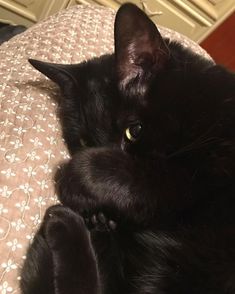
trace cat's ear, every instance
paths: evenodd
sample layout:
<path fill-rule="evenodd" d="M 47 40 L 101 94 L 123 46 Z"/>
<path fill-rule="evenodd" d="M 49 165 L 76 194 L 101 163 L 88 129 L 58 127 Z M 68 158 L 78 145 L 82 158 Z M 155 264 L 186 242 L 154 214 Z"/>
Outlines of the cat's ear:
<path fill-rule="evenodd" d="M 56 83 L 63 89 L 68 88 L 75 84 L 76 84 L 76 80 L 74 76 L 74 66 L 72 65 L 59 64 L 44 62 L 38 60 L 30 59 L 29 58 L 29 62 L 32 66 L 45 75 L 50 79 Z"/>
<path fill-rule="evenodd" d="M 121 89 L 125 89 L 129 83 L 129 81 L 133 87 L 133 83 L 140 88 L 139 92 L 145 92 L 147 86 L 152 77 L 159 71 L 163 69 L 169 57 L 169 50 L 154 23 L 148 18 L 146 14 L 135 5 L 129 3 L 122 6 L 117 13 L 115 21 L 115 30 L 114 34 L 115 42 L 115 53 L 117 72 L 119 80 L 119 85 Z"/>

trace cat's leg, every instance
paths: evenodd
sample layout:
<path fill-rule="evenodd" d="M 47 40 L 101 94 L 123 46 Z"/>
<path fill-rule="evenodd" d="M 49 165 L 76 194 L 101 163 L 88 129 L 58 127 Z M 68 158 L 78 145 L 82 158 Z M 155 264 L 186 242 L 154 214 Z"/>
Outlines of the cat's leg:
<path fill-rule="evenodd" d="M 53 268 L 51 251 L 46 241 L 44 235 L 43 230 L 44 222 L 41 227 L 35 236 L 33 242 L 28 249 L 26 256 L 26 259 L 20 273 L 21 277 L 20 283 L 21 293 L 24 294 L 54 294 L 53 273 Z"/>
<path fill-rule="evenodd" d="M 90 148 L 74 155 L 70 161 L 62 167 L 56 178 L 57 185 L 57 193 L 61 202 L 75 211 L 79 211 L 80 214 L 86 217 L 92 218 L 93 214 L 97 217 L 101 212 L 105 216 L 110 228 L 116 227 L 116 222 L 131 223 L 143 224 L 146 218 L 151 215 L 146 215 L 146 210 L 154 205 L 154 200 L 148 198 L 148 187 L 150 187 L 148 180 L 148 176 L 143 176 L 139 166 L 122 151 L 108 148 Z"/>
<path fill-rule="evenodd" d="M 47 214 L 47 221 L 45 225 L 45 237 L 52 253 L 54 276 L 55 294 L 100 294 L 100 290 L 99 279 L 96 260 L 91 243 L 89 234 L 82 218 L 71 210 L 62 206 L 55 206 L 48 209 Z"/>
<path fill-rule="evenodd" d="M 26 260 L 21 271 L 21 276 L 20 287 L 23 294 L 96 294 L 100 294 L 98 276 L 95 259 L 87 230 L 81 217 L 70 210 L 61 206 L 52 206 L 47 211 L 41 226 L 35 236 L 32 244 L 29 248 L 27 253 Z"/>

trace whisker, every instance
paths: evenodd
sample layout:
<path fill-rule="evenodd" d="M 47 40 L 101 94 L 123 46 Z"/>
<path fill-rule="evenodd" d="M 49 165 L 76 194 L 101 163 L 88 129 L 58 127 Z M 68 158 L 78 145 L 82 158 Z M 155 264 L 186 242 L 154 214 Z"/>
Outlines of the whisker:
<path fill-rule="evenodd" d="M 174 157 L 184 154 L 189 152 L 198 150 L 203 148 L 213 143 L 218 143 L 223 141 L 223 139 L 222 138 L 214 137 L 208 137 L 209 133 L 211 133 L 213 129 L 217 126 L 219 122 L 216 122 L 216 123 L 209 127 L 207 131 L 199 136 L 196 140 L 191 143 L 172 153 L 167 156 L 168 159 Z"/>
<path fill-rule="evenodd" d="M 206 140 L 197 142 L 197 140 L 190 144 L 183 147 L 175 152 L 168 155 L 167 158 L 170 158 L 178 156 L 183 154 L 188 153 L 192 151 L 195 151 L 203 148 L 214 143 L 218 143 L 224 141 L 220 138 L 212 137 L 213 138 L 204 139 Z"/>

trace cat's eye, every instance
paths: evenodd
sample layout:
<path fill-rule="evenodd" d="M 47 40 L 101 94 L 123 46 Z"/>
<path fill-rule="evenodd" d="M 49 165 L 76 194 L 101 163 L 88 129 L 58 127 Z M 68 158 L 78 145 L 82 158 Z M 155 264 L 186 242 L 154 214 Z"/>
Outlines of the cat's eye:
<path fill-rule="evenodd" d="M 130 125 L 125 131 L 125 134 L 127 139 L 132 142 L 136 142 L 140 136 L 142 132 L 142 125 L 139 123 L 138 123 Z"/>

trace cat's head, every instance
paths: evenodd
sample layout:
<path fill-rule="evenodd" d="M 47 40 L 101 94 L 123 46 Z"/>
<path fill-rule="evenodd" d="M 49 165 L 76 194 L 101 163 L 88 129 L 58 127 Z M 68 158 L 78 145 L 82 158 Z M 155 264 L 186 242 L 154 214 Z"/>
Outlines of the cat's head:
<path fill-rule="evenodd" d="M 52 64 L 34 60 L 29 60 L 32 65 L 59 85 L 64 97 L 60 104 L 60 113 L 65 141 L 71 154 L 84 147 L 92 147 L 107 146 L 119 148 L 132 155 L 155 159 L 159 157 L 180 159 L 182 163 L 189 161 L 195 174 L 200 166 L 208 163 L 212 164 L 211 169 L 215 169 L 224 162 L 214 164 L 222 151 L 230 145 L 234 137 L 234 130 L 232 126 L 234 119 L 235 80 L 233 75 L 210 61 L 195 54 L 181 45 L 163 38 L 154 23 L 139 8 L 132 4 L 125 4 L 119 10 L 116 16 L 114 30 L 115 51 L 113 55 L 108 55 L 75 65 Z"/>

